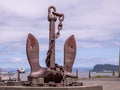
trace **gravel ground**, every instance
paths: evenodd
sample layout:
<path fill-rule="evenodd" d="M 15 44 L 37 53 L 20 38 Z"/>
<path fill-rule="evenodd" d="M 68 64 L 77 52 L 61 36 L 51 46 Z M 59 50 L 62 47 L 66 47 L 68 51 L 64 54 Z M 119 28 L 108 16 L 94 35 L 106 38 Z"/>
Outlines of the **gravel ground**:
<path fill-rule="evenodd" d="M 84 86 L 102 86 L 103 88 L 103 90 L 120 90 L 120 78 L 94 78 L 90 79 L 81 79 L 80 82 L 82 82 Z"/>

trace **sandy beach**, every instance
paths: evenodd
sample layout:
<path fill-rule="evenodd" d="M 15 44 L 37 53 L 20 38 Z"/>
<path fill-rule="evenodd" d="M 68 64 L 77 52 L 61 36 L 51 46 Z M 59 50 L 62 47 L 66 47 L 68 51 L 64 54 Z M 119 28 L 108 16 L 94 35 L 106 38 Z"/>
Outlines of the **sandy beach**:
<path fill-rule="evenodd" d="M 103 90 L 120 90 L 120 78 L 116 78 L 112 77 L 114 78 L 99 78 L 85 79 L 79 81 L 84 83 L 82 84 L 85 86 L 102 86 L 103 88 Z"/>

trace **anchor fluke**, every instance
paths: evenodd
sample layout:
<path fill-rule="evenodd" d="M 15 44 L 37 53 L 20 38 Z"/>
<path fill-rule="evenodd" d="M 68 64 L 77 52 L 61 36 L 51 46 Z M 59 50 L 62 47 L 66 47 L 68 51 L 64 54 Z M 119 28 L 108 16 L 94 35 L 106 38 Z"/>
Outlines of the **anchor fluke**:
<path fill-rule="evenodd" d="M 68 76 L 73 76 L 72 73 L 72 69 L 73 65 L 76 55 L 76 41 L 74 35 L 71 35 L 66 41 L 64 45 L 64 65 L 65 75 Z"/>
<path fill-rule="evenodd" d="M 31 71 L 29 77 L 36 77 L 43 76 L 44 71 L 39 64 L 39 45 L 38 41 L 32 34 L 28 34 L 26 45 L 26 50 L 27 56 L 31 69 Z"/>

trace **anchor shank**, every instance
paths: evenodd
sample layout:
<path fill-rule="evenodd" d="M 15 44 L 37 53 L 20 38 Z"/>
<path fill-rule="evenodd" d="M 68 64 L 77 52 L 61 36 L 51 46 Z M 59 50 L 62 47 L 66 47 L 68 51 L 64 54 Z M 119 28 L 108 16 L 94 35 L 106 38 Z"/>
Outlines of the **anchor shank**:
<path fill-rule="evenodd" d="M 55 35 L 55 20 L 53 20 L 55 19 L 51 20 L 49 26 L 50 24 L 49 33 L 49 50 L 52 44 L 53 45 L 51 50 L 50 63 L 50 68 L 55 68 L 55 41 L 54 39 L 52 43 L 51 41 Z"/>

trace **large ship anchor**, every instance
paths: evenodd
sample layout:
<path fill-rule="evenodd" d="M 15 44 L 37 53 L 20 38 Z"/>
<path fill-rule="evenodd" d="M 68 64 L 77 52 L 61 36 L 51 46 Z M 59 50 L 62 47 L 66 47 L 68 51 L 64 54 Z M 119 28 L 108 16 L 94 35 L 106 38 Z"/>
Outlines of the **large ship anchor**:
<path fill-rule="evenodd" d="M 39 44 L 37 39 L 32 34 L 28 34 L 26 45 L 26 51 L 28 60 L 30 65 L 31 71 L 29 76 L 28 77 L 28 81 L 32 83 L 37 85 L 40 81 L 38 80 L 43 80 L 43 83 L 51 83 L 49 82 L 59 83 L 63 82 L 63 84 L 64 84 L 66 77 L 75 77 L 72 73 L 72 69 L 76 54 L 76 41 L 74 35 L 72 35 L 65 41 L 64 48 L 64 64 L 65 65 L 61 66 L 55 63 L 55 40 L 60 36 L 60 32 L 62 29 L 63 25 L 62 23 L 64 19 L 64 15 L 62 13 L 58 13 L 56 12 L 56 8 L 54 6 L 50 6 L 48 9 L 48 13 L 49 29 L 49 51 L 48 49 L 46 60 L 45 60 L 47 68 L 44 68 L 39 65 Z M 55 23 L 57 20 L 57 19 L 59 20 L 58 29 L 58 30 L 55 34 Z"/>

